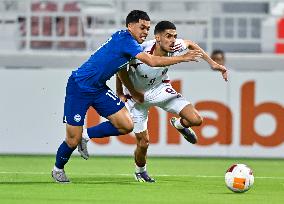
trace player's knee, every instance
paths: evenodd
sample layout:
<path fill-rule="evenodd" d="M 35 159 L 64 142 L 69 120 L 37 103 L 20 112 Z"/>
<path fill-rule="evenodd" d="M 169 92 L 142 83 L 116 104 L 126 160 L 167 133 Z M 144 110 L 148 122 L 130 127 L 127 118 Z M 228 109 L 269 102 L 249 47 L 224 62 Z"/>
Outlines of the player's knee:
<path fill-rule="evenodd" d="M 194 117 L 190 119 L 186 122 L 185 120 L 185 123 L 184 121 L 185 125 L 194 126 L 200 126 L 202 124 L 203 120 L 203 118 L 198 114 L 196 114 L 195 117 Z"/>
<path fill-rule="evenodd" d="M 120 129 L 120 133 L 123 134 L 127 134 L 133 131 L 134 126 L 132 121 L 130 122 L 125 123 L 123 127 Z"/>
<path fill-rule="evenodd" d="M 196 115 L 195 127 L 196 126 L 200 126 L 202 124 L 203 120 L 202 116 L 198 115 Z"/>
<path fill-rule="evenodd" d="M 66 142 L 68 146 L 72 148 L 76 148 L 80 141 L 81 141 L 82 133 L 83 129 L 82 126 L 72 126 L 67 124 L 66 129 Z"/>
<path fill-rule="evenodd" d="M 69 135 L 71 134 L 67 135 L 66 140 L 67 145 L 72 148 L 78 147 L 77 146 L 79 143 L 81 139 L 81 135 Z"/>

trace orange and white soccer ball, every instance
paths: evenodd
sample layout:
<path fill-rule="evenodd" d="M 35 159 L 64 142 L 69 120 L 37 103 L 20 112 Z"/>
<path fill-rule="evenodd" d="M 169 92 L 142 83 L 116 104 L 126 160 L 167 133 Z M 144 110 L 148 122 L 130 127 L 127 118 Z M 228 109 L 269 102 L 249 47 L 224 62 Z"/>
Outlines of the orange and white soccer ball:
<path fill-rule="evenodd" d="M 226 172 L 225 177 L 225 181 L 226 185 L 231 191 L 240 193 L 248 191 L 253 185 L 254 183 L 254 177 L 252 169 L 247 166 L 248 165 L 242 164 L 233 164 Z"/>

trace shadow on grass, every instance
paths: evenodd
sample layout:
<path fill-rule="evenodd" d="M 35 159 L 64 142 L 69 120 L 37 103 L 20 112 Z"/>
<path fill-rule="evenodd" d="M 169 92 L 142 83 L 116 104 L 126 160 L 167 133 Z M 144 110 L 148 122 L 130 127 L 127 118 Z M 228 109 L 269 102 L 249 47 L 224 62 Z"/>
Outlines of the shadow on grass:
<path fill-rule="evenodd" d="M 109 184 L 114 185 L 133 185 L 138 184 L 138 182 L 131 178 L 127 179 L 123 178 L 111 177 L 72 177 L 70 178 L 71 182 L 66 184 L 61 184 L 63 185 L 67 185 L 71 184 L 82 185 L 90 184 L 99 185 L 105 185 Z M 0 181 L 0 186 L 3 185 L 32 185 L 36 184 L 41 185 L 52 184 L 60 184 L 60 183 L 53 181 L 51 177 L 50 180 L 51 181 L 45 180 L 43 181 L 33 180 L 17 181 L 16 179 L 12 181 Z"/>
<path fill-rule="evenodd" d="M 131 178 L 112 177 L 111 177 L 73 177 L 72 179 L 72 183 L 77 184 L 109 184 L 114 185 L 112 184 L 119 185 L 134 185 L 138 183 L 138 182 Z"/>
<path fill-rule="evenodd" d="M 245 194 L 246 196 L 250 194 L 245 192 L 245 193 L 236 193 L 228 191 L 229 192 L 213 192 L 215 193 L 212 192 L 207 194 L 214 195 L 223 195 L 238 196 L 243 196 Z"/>

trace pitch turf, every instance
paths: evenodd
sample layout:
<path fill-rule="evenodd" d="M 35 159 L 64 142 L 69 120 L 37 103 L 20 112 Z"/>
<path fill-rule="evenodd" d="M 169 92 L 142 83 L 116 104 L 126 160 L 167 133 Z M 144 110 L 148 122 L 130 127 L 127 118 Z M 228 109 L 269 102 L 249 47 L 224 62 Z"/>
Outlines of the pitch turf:
<path fill-rule="evenodd" d="M 25 204 L 51 203 L 64 204 L 77 203 L 75 204 L 87 203 L 142 204 L 174 203 L 172 204 L 193 203 L 215 204 L 225 203 L 232 204 L 236 203 L 255 204 L 272 203 L 279 204 L 284 203 L 284 160 L 239 159 L 171 158 L 148 158 L 148 169 L 150 173 L 157 181 L 156 183 L 139 183 L 135 181 L 132 174 L 134 165 L 131 157 L 92 157 L 86 161 L 78 157 L 72 157 L 70 162 L 66 167 L 66 171 L 72 182 L 71 184 L 62 184 L 54 183 L 49 174 L 54 162 L 54 156 L 10 156 L 2 155 L 0 158 L 0 204 L 16 203 Z M 236 163 L 245 163 L 253 168 L 255 176 L 255 183 L 252 189 L 245 193 L 241 194 L 233 193 L 226 188 L 224 184 L 224 172 L 231 164 Z"/>

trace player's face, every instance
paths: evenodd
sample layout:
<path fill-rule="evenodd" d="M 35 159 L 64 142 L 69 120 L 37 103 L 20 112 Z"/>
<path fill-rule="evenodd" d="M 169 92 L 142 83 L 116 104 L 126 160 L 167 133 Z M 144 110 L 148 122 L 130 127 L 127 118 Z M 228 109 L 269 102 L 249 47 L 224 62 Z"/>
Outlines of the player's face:
<path fill-rule="evenodd" d="M 128 29 L 132 35 L 140 44 L 144 42 L 146 39 L 148 35 L 150 28 L 150 21 L 142 20 L 140 18 L 138 23 L 129 23 L 128 28 Z"/>
<path fill-rule="evenodd" d="M 221 54 L 216 54 L 212 56 L 212 59 L 216 62 L 221 65 L 224 65 L 225 64 L 225 60 L 223 55 Z"/>
<path fill-rule="evenodd" d="M 159 44 L 162 49 L 167 52 L 172 52 L 176 41 L 177 35 L 177 34 L 176 30 L 172 29 L 168 29 L 164 31 L 158 34 L 157 33 L 156 40 Z"/>

